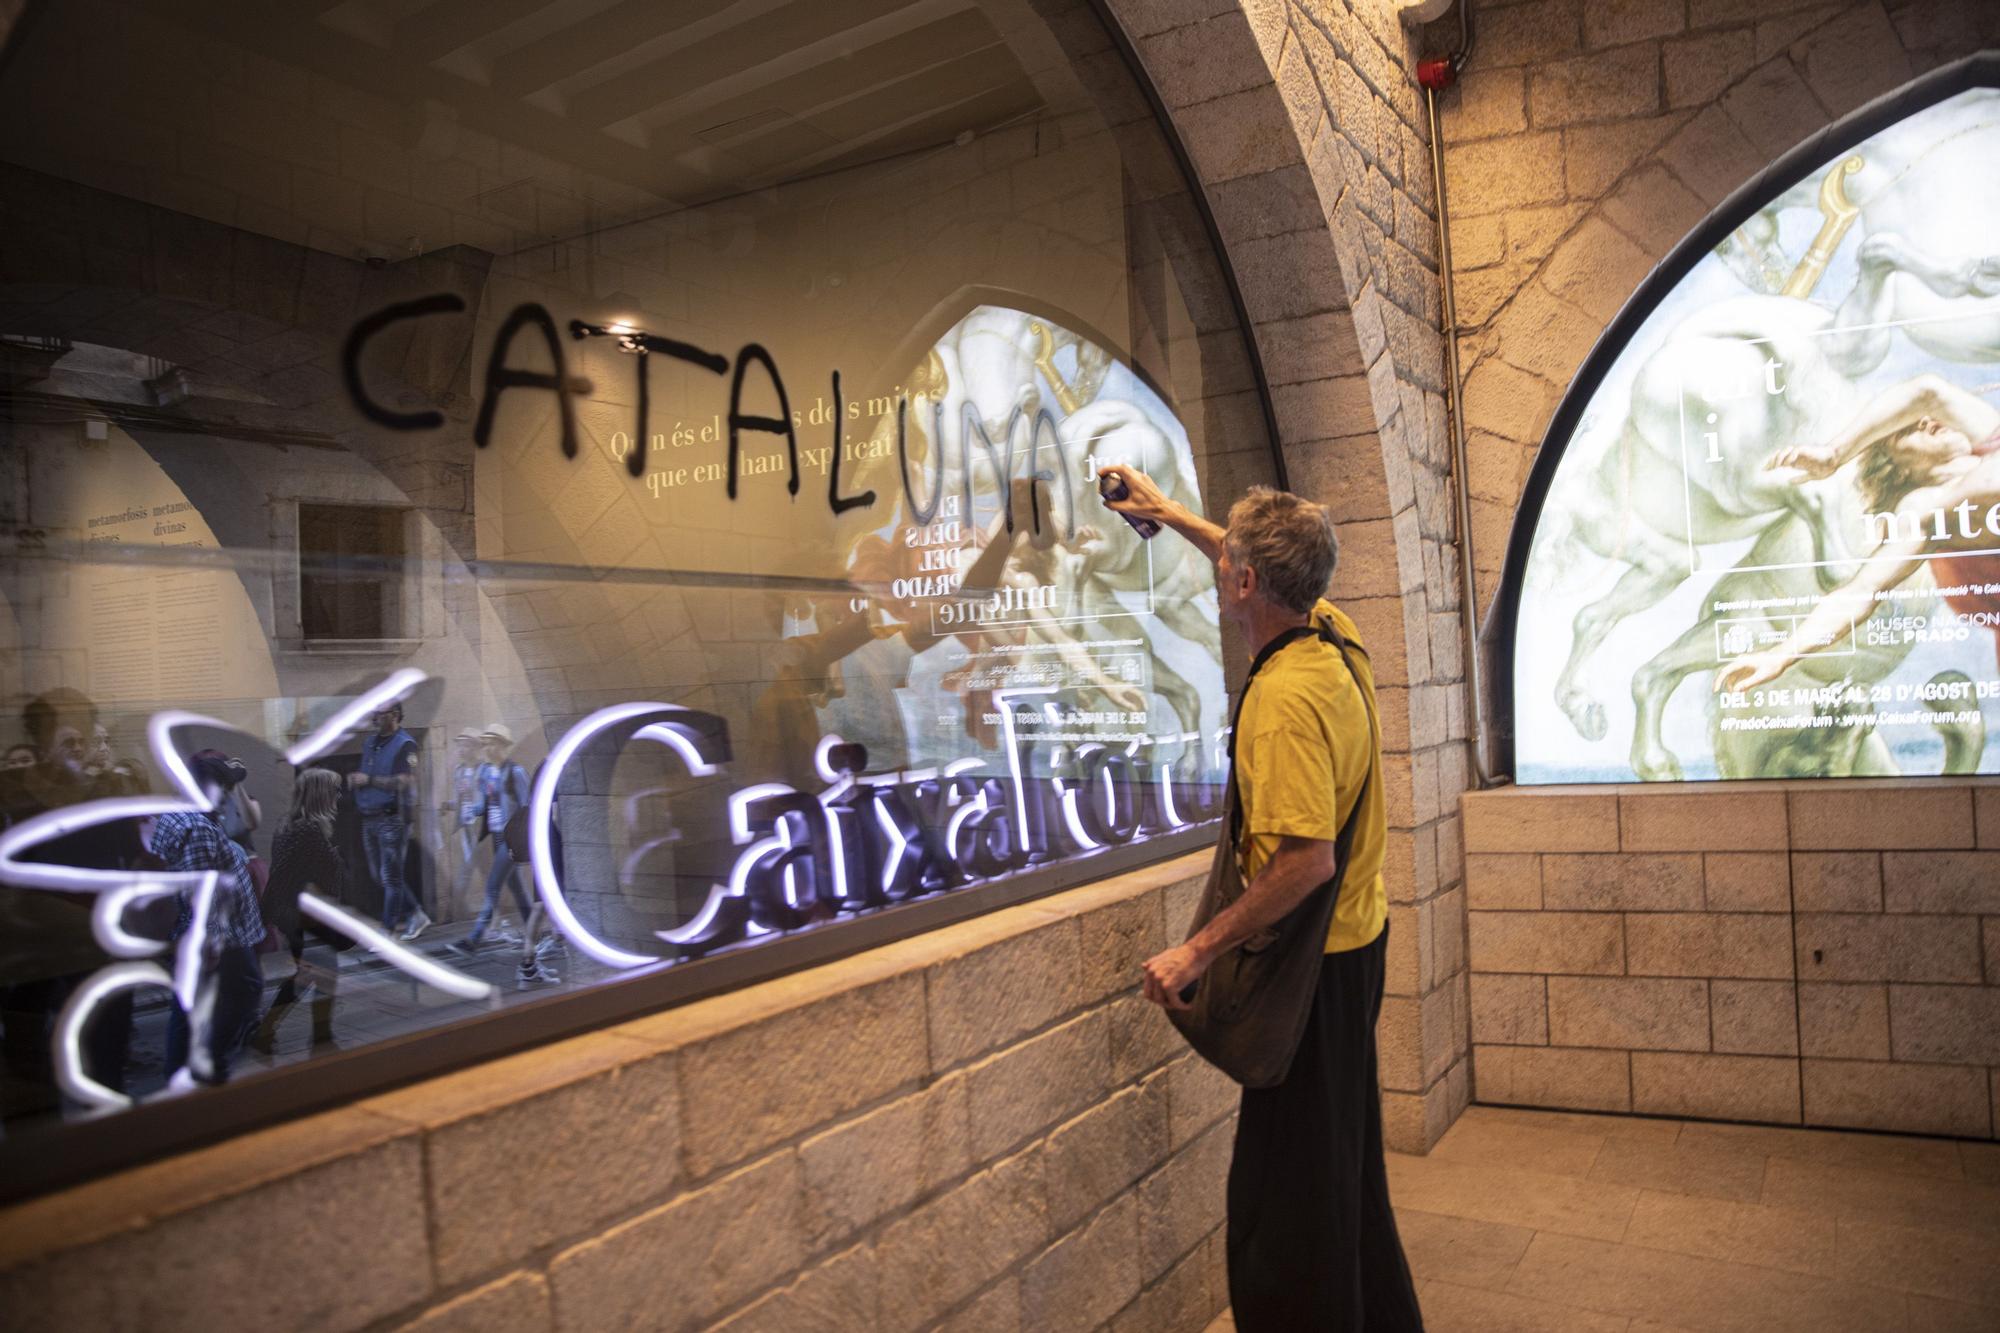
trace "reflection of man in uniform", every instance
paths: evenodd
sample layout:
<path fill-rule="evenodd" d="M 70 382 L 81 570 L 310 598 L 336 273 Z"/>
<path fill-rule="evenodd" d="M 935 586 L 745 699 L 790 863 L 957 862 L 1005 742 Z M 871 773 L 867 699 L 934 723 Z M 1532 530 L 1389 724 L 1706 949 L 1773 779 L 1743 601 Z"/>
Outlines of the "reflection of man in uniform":
<path fill-rule="evenodd" d="M 1142 472 L 1109 466 L 1129 492 L 1111 508 L 1170 526 L 1215 562 L 1221 614 L 1236 623 L 1259 660 L 1239 709 L 1234 747 L 1244 894 L 1189 939 L 1144 963 L 1144 994 L 1164 1007 L 1186 1007 L 1180 996 L 1224 953 L 1283 919 L 1336 876 L 1341 829 L 1353 817 L 1356 823 L 1304 1036 L 1282 1084 L 1243 1092 L 1228 1186 L 1227 1260 L 1236 1326 L 1254 1332 L 1315 1329 L 1421 1330 L 1421 1316 L 1389 1200 L 1382 1140 L 1375 1029 L 1383 993 L 1387 927 L 1382 865 L 1388 836 L 1373 683 L 1365 652 L 1354 651 L 1352 672 L 1338 647 L 1311 630 L 1333 630 L 1359 650 L 1355 625 L 1322 597 L 1336 564 L 1337 543 L 1327 510 L 1286 493 L 1257 487 L 1231 510 L 1227 532 L 1168 498 Z"/>
<path fill-rule="evenodd" d="M 1937 376 L 1925 375 L 1886 391 L 1870 403 L 1844 433 L 1825 446 L 1790 448 L 1772 456 L 1769 469 L 1793 469 L 1809 479 L 1829 476 L 1857 455 L 1863 458 L 1857 483 L 1870 514 L 1870 528 L 1881 538 L 1853 577 L 1823 598 L 1782 643 L 1770 649 L 1741 656 L 1718 673 L 1715 687 L 1718 692 L 1750 690 L 1775 678 L 1803 656 L 1830 646 L 1876 611 L 1878 596 L 1906 581 L 1928 560 L 1952 554 L 1935 572 L 1941 585 L 2000 583 L 2000 556 L 1959 552 L 1988 552 L 2000 546 L 2000 410 Z M 2000 611 L 2000 598 L 1970 589 L 1945 598 L 1959 612 Z"/>
<path fill-rule="evenodd" d="M 409 831 L 409 811 L 416 764 L 416 741 L 402 727 L 402 704 L 392 702 L 375 715 L 376 730 L 364 739 L 358 770 L 348 775 L 362 823 L 362 842 L 367 863 L 383 894 L 382 918 L 384 925 L 407 940 L 418 936 L 431 922 L 417 895 L 406 886 L 405 860 Z"/>

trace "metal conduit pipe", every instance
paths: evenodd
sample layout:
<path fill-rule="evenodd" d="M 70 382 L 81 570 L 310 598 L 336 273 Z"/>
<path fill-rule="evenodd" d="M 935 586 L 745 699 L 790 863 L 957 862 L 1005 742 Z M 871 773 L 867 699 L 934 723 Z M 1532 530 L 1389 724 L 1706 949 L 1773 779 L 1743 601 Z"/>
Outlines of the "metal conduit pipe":
<path fill-rule="evenodd" d="M 1473 558 L 1467 440 L 1463 407 L 1456 313 L 1438 94 L 1451 86 L 1471 54 L 1470 0 L 1458 0 L 1461 33 L 1458 49 L 1449 56 L 1419 62 L 1416 76 L 1425 93 L 1437 209 L 1448 408 L 1452 426 L 1452 462 L 1460 594 L 1460 615 L 1464 649 L 1469 728 L 1475 777 L 1480 788 L 1493 786 L 1503 779 L 1494 773 L 1490 758 L 1484 678 L 1479 637 L 1476 582 Z"/>

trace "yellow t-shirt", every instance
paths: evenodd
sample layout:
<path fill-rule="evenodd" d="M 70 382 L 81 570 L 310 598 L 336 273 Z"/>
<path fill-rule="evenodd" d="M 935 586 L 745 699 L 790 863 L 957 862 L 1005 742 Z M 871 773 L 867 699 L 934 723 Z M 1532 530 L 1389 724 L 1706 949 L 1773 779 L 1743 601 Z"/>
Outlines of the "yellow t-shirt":
<path fill-rule="evenodd" d="M 1235 732 L 1235 776 L 1244 837 L 1236 849 L 1246 885 L 1267 862 L 1284 835 L 1335 842 L 1367 779 L 1365 804 L 1359 816 L 1346 873 L 1329 928 L 1326 952 L 1340 952 L 1365 946 L 1377 938 L 1386 922 L 1386 894 L 1382 878 L 1387 833 L 1379 740 L 1371 723 L 1374 695 L 1372 671 L 1365 654 L 1349 648 L 1354 670 L 1351 675 L 1337 647 L 1316 637 L 1296 639 L 1268 659 L 1247 690 Z M 1361 644 L 1352 620 L 1323 599 L 1313 611 L 1314 621 L 1327 621 L 1357 649 Z"/>

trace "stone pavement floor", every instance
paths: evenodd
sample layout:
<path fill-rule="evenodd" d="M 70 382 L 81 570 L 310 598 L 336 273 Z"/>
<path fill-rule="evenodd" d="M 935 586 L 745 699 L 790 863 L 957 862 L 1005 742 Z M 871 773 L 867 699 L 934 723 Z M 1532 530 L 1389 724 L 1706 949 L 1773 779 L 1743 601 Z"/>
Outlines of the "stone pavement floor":
<path fill-rule="evenodd" d="M 2000 1328 L 2000 1144 L 1474 1106 L 1427 1157 L 1389 1154 L 1390 1192 L 1430 1333 L 1762 1333 L 1795 1330 L 1817 1333 L 1993 1333 Z M 1235 1324 L 1225 1312 L 1208 1333 L 1230 1333 Z"/>

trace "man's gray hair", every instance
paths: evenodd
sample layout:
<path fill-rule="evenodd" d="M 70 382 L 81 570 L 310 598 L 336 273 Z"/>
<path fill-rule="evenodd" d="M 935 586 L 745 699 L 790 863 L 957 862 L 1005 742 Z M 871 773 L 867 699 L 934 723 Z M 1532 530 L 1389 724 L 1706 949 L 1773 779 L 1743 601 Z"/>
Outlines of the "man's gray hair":
<path fill-rule="evenodd" d="M 1252 487 L 1229 511 L 1225 543 L 1233 559 L 1255 570 L 1263 596 L 1276 606 L 1305 615 L 1325 593 L 1338 561 L 1338 540 L 1328 508 L 1290 493 L 1261 485 Z"/>

